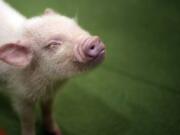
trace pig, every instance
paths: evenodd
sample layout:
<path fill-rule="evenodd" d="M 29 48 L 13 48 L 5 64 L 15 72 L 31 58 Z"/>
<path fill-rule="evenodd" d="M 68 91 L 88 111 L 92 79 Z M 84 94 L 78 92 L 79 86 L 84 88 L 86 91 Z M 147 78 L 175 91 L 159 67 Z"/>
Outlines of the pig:
<path fill-rule="evenodd" d="M 21 125 L 22 135 L 35 135 L 35 118 L 34 107 L 37 102 L 40 103 L 43 118 L 42 123 L 47 134 L 52 135 L 62 135 L 61 131 L 53 117 L 53 112 L 52 108 L 54 99 L 57 92 L 71 77 L 88 71 L 93 69 L 98 65 L 103 62 L 105 55 L 105 45 L 98 36 L 94 36 L 84 29 L 72 18 L 62 15 L 51 9 L 46 9 L 42 15 L 30 18 L 26 18 L 12 7 L 3 1 L 0 0 L 0 76 L 0 80 L 5 82 L 6 91 L 11 99 L 12 104 L 20 119 Z"/>

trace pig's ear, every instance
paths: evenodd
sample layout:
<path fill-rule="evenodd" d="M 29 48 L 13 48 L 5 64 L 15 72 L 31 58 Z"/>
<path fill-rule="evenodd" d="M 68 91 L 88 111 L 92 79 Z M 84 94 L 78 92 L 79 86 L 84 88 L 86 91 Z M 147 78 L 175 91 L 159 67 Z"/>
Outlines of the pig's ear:
<path fill-rule="evenodd" d="M 54 10 L 50 8 L 46 8 L 44 11 L 44 14 L 42 15 L 52 15 L 57 14 Z"/>
<path fill-rule="evenodd" d="M 33 55 L 32 50 L 27 47 L 13 43 L 8 43 L 10 44 L 6 44 L 0 47 L 0 60 L 1 60 L 8 64 L 21 68 L 23 68 L 30 64 Z"/>

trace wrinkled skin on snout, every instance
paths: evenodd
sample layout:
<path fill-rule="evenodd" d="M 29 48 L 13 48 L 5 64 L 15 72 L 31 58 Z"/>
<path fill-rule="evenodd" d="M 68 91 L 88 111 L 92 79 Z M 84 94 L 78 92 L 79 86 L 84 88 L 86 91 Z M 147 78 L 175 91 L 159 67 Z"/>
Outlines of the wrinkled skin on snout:
<path fill-rule="evenodd" d="M 97 36 L 93 36 L 83 29 L 72 19 L 58 14 L 53 11 L 47 10 L 44 15 L 37 17 L 27 19 L 22 27 L 19 31 L 20 35 L 17 36 L 17 40 L 6 43 L 0 46 L 0 60 L 6 64 L 15 68 L 7 70 L 6 74 L 7 78 L 7 83 L 11 89 L 11 94 L 14 106 L 20 117 L 22 130 L 22 135 L 35 135 L 35 119 L 33 109 L 36 102 L 40 100 L 42 112 L 43 120 L 43 124 L 48 134 L 55 135 L 61 135 L 61 132 L 52 116 L 52 107 L 53 101 L 55 94 L 55 90 L 61 86 L 66 80 L 72 76 L 91 69 L 95 67 L 100 64 L 103 60 L 105 56 L 105 47 L 101 39 Z"/>

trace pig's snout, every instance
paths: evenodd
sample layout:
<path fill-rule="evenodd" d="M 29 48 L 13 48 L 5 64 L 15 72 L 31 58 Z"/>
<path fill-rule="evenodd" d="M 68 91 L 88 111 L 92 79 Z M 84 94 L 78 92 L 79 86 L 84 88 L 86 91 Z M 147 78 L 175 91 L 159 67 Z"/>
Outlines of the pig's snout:
<path fill-rule="evenodd" d="M 82 44 L 77 45 L 75 52 L 75 55 L 78 61 L 82 63 L 84 63 L 93 62 L 98 63 L 102 61 L 105 55 L 105 47 L 103 43 L 98 36 L 92 36 L 94 37 L 87 38 L 80 43 Z"/>
<path fill-rule="evenodd" d="M 100 37 L 94 37 L 90 39 L 89 38 L 89 42 L 88 40 L 85 42 L 88 42 L 84 44 L 84 52 L 86 56 L 92 58 L 93 59 L 99 56 L 104 55 L 105 51 L 105 48 L 102 42 L 99 38 Z"/>

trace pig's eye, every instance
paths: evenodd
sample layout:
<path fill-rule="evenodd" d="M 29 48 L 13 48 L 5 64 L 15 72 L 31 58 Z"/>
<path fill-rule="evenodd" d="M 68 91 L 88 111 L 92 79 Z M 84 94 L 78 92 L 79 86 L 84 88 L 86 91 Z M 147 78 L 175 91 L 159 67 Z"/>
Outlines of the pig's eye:
<path fill-rule="evenodd" d="M 47 49 L 50 50 L 48 49 L 52 50 L 56 49 L 63 43 L 60 41 L 52 41 L 48 43 L 44 48 L 45 49 Z"/>

